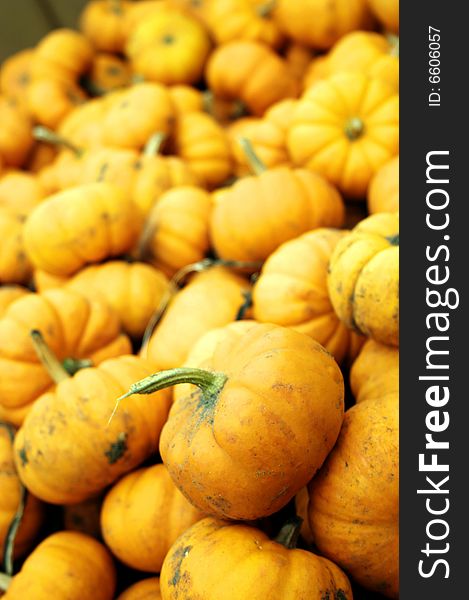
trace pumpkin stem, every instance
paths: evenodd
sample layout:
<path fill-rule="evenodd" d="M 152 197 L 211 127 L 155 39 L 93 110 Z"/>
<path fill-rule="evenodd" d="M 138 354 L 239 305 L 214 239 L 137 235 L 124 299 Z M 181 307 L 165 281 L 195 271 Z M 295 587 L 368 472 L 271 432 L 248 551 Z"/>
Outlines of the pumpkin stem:
<path fill-rule="evenodd" d="M 258 16 L 262 18 L 266 18 L 270 17 L 278 1 L 274 0 L 270 0 L 261 5 L 256 8 L 256 12 Z"/>
<path fill-rule="evenodd" d="M 91 359 L 77 359 L 69 357 L 70 358 L 65 358 L 62 362 L 63 367 L 69 375 L 73 375 L 80 370 L 84 368 L 88 368 L 93 367 L 93 363 Z"/>
<path fill-rule="evenodd" d="M 399 234 L 395 234 L 397 235 L 386 237 L 386 238 L 390 243 L 391 245 L 395 246 L 399 246 Z"/>
<path fill-rule="evenodd" d="M 12 577 L 3 573 L 0 573 L 0 590 L 5 591 L 7 591 L 10 585 L 12 578 Z"/>
<path fill-rule="evenodd" d="M 389 33 L 385 35 L 390 47 L 389 54 L 398 58 L 399 58 L 399 36 L 396 35 L 391 33 Z"/>
<path fill-rule="evenodd" d="M 71 151 L 79 158 L 83 155 L 84 150 L 80 148 L 65 138 L 48 128 L 40 125 L 33 127 L 32 133 L 35 140 L 48 143 L 52 145 L 65 147 Z"/>
<path fill-rule="evenodd" d="M 248 290 L 243 292 L 244 301 L 243 302 L 238 310 L 238 311 L 236 315 L 235 321 L 239 321 L 244 319 L 247 312 L 252 306 L 253 302 L 252 299 L 252 295 L 251 291 Z"/>
<path fill-rule="evenodd" d="M 252 172 L 256 175 L 260 175 L 266 171 L 267 169 L 266 165 L 264 164 L 255 152 L 251 143 L 247 138 L 243 137 L 239 137 L 238 141 L 247 159 L 248 164 Z"/>
<path fill-rule="evenodd" d="M 147 156 L 154 156 L 160 153 L 161 147 L 167 136 L 164 132 L 157 132 L 151 136 L 147 142 L 143 150 L 142 155 L 146 157 Z"/>
<path fill-rule="evenodd" d="M 207 90 L 202 93 L 202 107 L 203 111 L 209 114 L 217 120 L 217 113 L 215 107 L 215 96 L 211 90 Z M 232 110 L 229 116 L 229 120 L 236 120 L 248 114 L 247 105 L 242 101 L 237 99 L 232 102 Z"/>
<path fill-rule="evenodd" d="M 300 534 L 301 526 L 303 522 L 303 518 L 296 516 L 287 520 L 274 540 L 288 549 L 292 549 L 296 548 L 297 544 Z"/>
<path fill-rule="evenodd" d="M 34 348 L 39 359 L 55 383 L 59 383 L 64 380 L 70 378 L 69 374 L 62 364 L 48 346 L 39 330 L 32 330 L 30 334 Z"/>
<path fill-rule="evenodd" d="M 349 140 L 353 141 L 361 137 L 364 131 L 364 124 L 361 118 L 357 117 L 353 117 L 348 120 L 345 126 L 345 133 L 349 139 Z"/>
<path fill-rule="evenodd" d="M 130 386 L 129 391 L 118 398 L 113 411 L 108 422 L 108 426 L 116 413 L 121 401 L 134 394 L 150 394 L 175 385 L 185 383 L 189 383 L 197 386 L 205 396 L 212 398 L 217 397 L 225 384 L 228 378 L 224 373 L 218 372 L 214 372 L 198 368 L 193 368 L 183 367 L 158 372 L 134 383 Z"/>

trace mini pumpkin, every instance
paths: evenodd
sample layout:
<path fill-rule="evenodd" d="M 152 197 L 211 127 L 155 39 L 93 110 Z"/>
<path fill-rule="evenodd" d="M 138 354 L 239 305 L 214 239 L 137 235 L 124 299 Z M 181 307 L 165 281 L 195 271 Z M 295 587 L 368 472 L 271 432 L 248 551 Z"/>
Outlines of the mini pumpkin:
<path fill-rule="evenodd" d="M 13 100 L 0 95 L 0 163 L 12 167 L 20 167 L 24 164 L 33 145 L 33 139 L 31 133 L 31 124 L 29 116 L 22 110 L 16 106 Z"/>
<path fill-rule="evenodd" d="M 380 166 L 398 153 L 399 133 L 399 96 L 393 88 L 379 79 L 370 77 L 358 72 L 342 72 L 331 76 L 308 89 L 296 105 L 287 136 L 287 144 L 293 163 L 320 173 L 339 188 L 347 198 L 364 199 L 371 178 Z"/>
<path fill-rule="evenodd" d="M 19 573 L 12 578 L 3 600 L 23 600 L 28 597 L 37 600 L 48 600 L 52 598 L 59 600 L 81 600 L 86 597 L 96 600 L 113 600 L 116 583 L 116 572 L 111 556 L 102 544 L 90 537 L 80 533 L 60 531 L 49 536 L 28 556 Z"/>
<path fill-rule="evenodd" d="M 23 229 L 24 244 L 29 258 L 35 266 L 56 275 L 71 275 L 88 263 L 98 262 L 105 258 L 121 254 L 131 249 L 138 236 L 140 223 L 135 217 L 135 209 L 131 199 L 116 186 L 103 182 L 78 186 L 51 196 L 31 213 Z"/>
<path fill-rule="evenodd" d="M 246 105 L 250 112 L 257 116 L 262 116 L 268 107 L 283 99 L 297 96 L 299 90 L 297 80 L 289 70 L 287 64 L 275 52 L 259 42 L 243 40 L 238 40 L 221 45 L 212 53 L 207 64 L 206 75 L 209 87 L 217 97 L 224 99 L 239 99 Z"/>
<path fill-rule="evenodd" d="M 296 549 L 296 524 L 286 524 L 274 541 L 263 532 L 246 524 L 231 524 L 212 518 L 207 518 L 193 525 L 173 546 L 164 563 L 160 580 L 163 598 L 170 600 L 181 598 L 198 597 L 210 600 L 246 599 L 255 600 L 296 600 L 303 598 L 318 600 L 333 598 L 344 600 L 352 600 L 352 590 L 346 575 L 331 561 L 301 549 Z M 269 575 L 261 578 L 261 572 Z"/>
<path fill-rule="evenodd" d="M 94 147 L 103 145 L 103 122 L 107 109 L 106 104 L 101 98 L 94 98 L 73 108 L 61 121 L 57 129 L 57 134 L 71 145 L 83 152 L 87 149 Z"/>
<path fill-rule="evenodd" d="M 398 34 L 399 30 L 399 4 L 398 0 L 367 0 L 369 7 L 374 15 L 378 18 L 379 22 L 388 30 Z"/>
<path fill-rule="evenodd" d="M 80 29 L 95 49 L 102 52 L 117 53 L 121 53 L 124 48 L 127 36 L 126 23 L 128 13 L 132 4 L 124 0 L 94 0 L 87 3 L 80 16 Z"/>
<path fill-rule="evenodd" d="M 396 397 L 399 393 L 399 349 L 381 344 L 370 339 L 364 345 L 352 366 L 350 373 L 350 386 L 357 403 L 367 400 L 379 399 L 389 394 L 393 394 Z"/>
<path fill-rule="evenodd" d="M 97 367 L 81 369 L 73 377 L 61 379 L 54 391 L 45 393 L 36 402 L 28 414 L 15 439 L 15 461 L 21 480 L 36 496 L 54 504 L 75 504 L 95 495 L 124 474 L 134 469 L 157 449 L 160 432 L 167 417 L 170 400 L 169 391 L 165 391 L 152 398 L 133 398 L 106 427 L 116 399 L 136 379 L 149 375 L 152 371 L 151 364 L 136 356 L 121 356 L 103 362 Z M 48 436 L 43 435 L 44 430 L 48 431 Z M 58 444 L 62 451 L 57 453 Z"/>
<path fill-rule="evenodd" d="M 373 401 L 361 402 L 347 411 L 338 441 L 318 475 L 309 483 L 309 504 L 307 516 L 316 545 L 322 554 L 346 570 L 354 580 L 364 587 L 391 598 L 397 598 L 399 593 L 398 562 L 399 540 L 399 513 L 398 399 L 396 395 L 391 394 Z"/>
<path fill-rule="evenodd" d="M 26 104 L 25 97 L 27 88 L 30 82 L 30 68 L 32 57 L 35 50 L 28 48 L 15 53 L 4 60 L 0 68 L 0 93 L 7 97 L 12 99 L 23 108 L 26 109 Z"/>
<path fill-rule="evenodd" d="M 277 513 L 313 477 L 336 441 L 343 418 L 343 381 L 339 367 L 321 345 L 304 334 L 271 324 L 255 324 L 245 332 L 232 329 L 215 348 L 212 355 L 197 367 L 181 368 L 157 373 L 133 385 L 128 393 L 144 393 L 181 383 L 193 383 L 192 392 L 174 402 L 160 438 L 160 454 L 174 482 L 190 501 L 203 512 L 223 518 L 251 520 Z M 210 470 L 206 468 L 206 456 L 210 456 Z M 225 477 L 229 467 L 230 477 Z"/>
<path fill-rule="evenodd" d="M 132 76 L 130 65 L 122 59 L 112 54 L 102 52 L 95 55 L 94 59 L 86 80 L 87 87 L 93 95 L 102 95 L 114 90 L 130 85 Z"/>
<path fill-rule="evenodd" d="M 35 121 L 40 124 L 53 129 L 57 128 L 65 117 L 76 107 L 85 102 L 86 96 L 82 89 L 73 82 L 62 82 L 51 79 L 43 78 L 32 82 L 28 88 L 27 95 L 27 104 L 28 110 Z"/>
<path fill-rule="evenodd" d="M 180 535 L 204 515 L 193 506 L 189 502 L 175 486 L 165 466 L 159 463 L 151 467 L 139 469 L 126 475 L 115 484 L 107 494 L 103 503 L 101 514 L 102 534 L 107 546 L 119 560 L 135 569 L 152 573 L 159 573 L 165 557 L 172 545 Z"/>
<path fill-rule="evenodd" d="M 6 311 L 7 307 L 13 302 L 19 298 L 24 296 L 31 292 L 29 289 L 18 285 L 2 285 L 0 288 L 0 319 Z"/>
<path fill-rule="evenodd" d="M 350 331 L 337 317 L 330 301 L 327 286 L 327 271 L 330 257 L 336 245 L 348 232 L 334 229 L 319 228 L 283 244 L 272 253 L 264 264 L 260 276 L 253 287 L 253 317 L 260 322 L 268 322 L 290 327 L 309 335 L 323 345 L 340 364 L 346 357 L 353 359 L 365 339 Z"/>
<path fill-rule="evenodd" d="M 378 213 L 362 221 L 346 236 L 337 244 L 331 257 L 329 267 L 328 286 L 331 302 L 339 318 L 351 329 L 368 336 L 382 343 L 395 346 L 399 346 L 399 222 L 397 213 Z"/>
<path fill-rule="evenodd" d="M 385 212 L 394 212 L 399 210 L 399 156 L 396 156 L 381 167 L 375 174 L 371 180 L 368 190 L 367 199 L 367 204 L 370 214 Z"/>
<path fill-rule="evenodd" d="M 159 577 L 152 577 L 139 581 L 128 588 L 118 596 L 117 600 L 162 600 L 160 589 Z"/>

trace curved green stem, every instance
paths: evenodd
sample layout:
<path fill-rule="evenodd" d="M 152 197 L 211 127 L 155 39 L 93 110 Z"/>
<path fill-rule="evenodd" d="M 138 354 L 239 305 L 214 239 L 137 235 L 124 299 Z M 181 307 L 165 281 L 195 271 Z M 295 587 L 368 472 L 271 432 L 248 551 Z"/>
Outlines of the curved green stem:
<path fill-rule="evenodd" d="M 7 591 L 10 585 L 12 578 L 12 577 L 3 573 L 0 573 L 0 590 L 5 591 Z"/>
<path fill-rule="evenodd" d="M 77 359 L 69 357 L 70 358 L 66 358 L 62 361 L 62 365 L 66 371 L 69 375 L 73 375 L 80 370 L 84 368 L 88 368 L 93 367 L 93 363 L 91 359 Z"/>
<path fill-rule="evenodd" d="M 134 394 L 150 394 L 175 385 L 185 383 L 189 383 L 197 386 L 206 395 L 212 397 L 216 397 L 221 391 L 228 378 L 224 373 L 208 371 L 203 369 L 197 368 L 183 367 L 179 368 L 161 371 L 136 382 L 131 385 L 128 391 L 116 400 L 116 404 L 108 422 L 108 425 L 114 416 L 122 400 Z"/>
<path fill-rule="evenodd" d="M 164 132 L 157 132 L 151 136 L 147 142 L 143 150 L 142 155 L 145 156 L 154 156 L 160 153 L 162 145 L 165 140 L 167 136 Z"/>
<path fill-rule="evenodd" d="M 344 129 L 346 134 L 348 138 L 352 141 L 356 140 L 363 135 L 364 131 L 364 124 L 361 118 L 357 117 L 351 117 L 347 122 Z"/>
<path fill-rule="evenodd" d="M 275 541 L 283 546 L 288 549 L 292 549 L 296 548 L 297 544 L 300 534 L 301 526 L 303 522 L 303 518 L 296 516 L 288 519 L 281 529 L 278 535 L 276 536 Z"/>
<path fill-rule="evenodd" d="M 38 141 L 45 142 L 55 146 L 59 146 L 64 147 L 68 149 L 74 153 L 78 158 L 82 156 L 84 151 L 82 148 L 80 148 L 62 136 L 58 134 L 52 130 L 44 126 L 38 125 L 33 128 L 32 133 L 34 139 Z"/>
<path fill-rule="evenodd" d="M 251 143 L 247 138 L 243 137 L 239 137 L 238 141 L 246 157 L 249 166 L 252 172 L 256 175 L 260 175 L 267 170 L 266 166 L 257 155 L 254 150 Z"/>
<path fill-rule="evenodd" d="M 30 334 L 34 348 L 39 359 L 48 372 L 52 379 L 57 384 L 64 380 L 69 378 L 70 376 L 62 364 L 47 345 L 40 331 L 38 330 L 32 330 Z"/>
<path fill-rule="evenodd" d="M 399 246 L 399 234 L 395 234 L 397 235 L 386 237 L 386 238 L 390 243 L 391 245 L 395 246 Z"/>

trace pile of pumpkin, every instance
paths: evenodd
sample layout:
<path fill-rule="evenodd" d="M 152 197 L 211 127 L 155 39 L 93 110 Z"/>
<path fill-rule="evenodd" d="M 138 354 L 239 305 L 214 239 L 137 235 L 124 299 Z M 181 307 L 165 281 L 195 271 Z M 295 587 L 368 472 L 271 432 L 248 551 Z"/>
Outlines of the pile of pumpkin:
<path fill-rule="evenodd" d="M 398 596 L 398 255 L 398 0 L 139 0 L 94 0 L 85 6 L 78 30 L 59 29 L 5 61 L 0 72 L 0 542 L 4 552 L 0 585 L 6 600 L 80 599 L 247 600 L 344 600 L 357 599 Z"/>

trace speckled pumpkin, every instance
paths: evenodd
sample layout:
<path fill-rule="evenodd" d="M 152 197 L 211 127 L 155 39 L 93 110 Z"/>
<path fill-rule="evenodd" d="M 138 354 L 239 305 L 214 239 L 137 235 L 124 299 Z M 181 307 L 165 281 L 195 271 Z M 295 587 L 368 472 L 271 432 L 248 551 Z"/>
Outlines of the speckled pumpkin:
<path fill-rule="evenodd" d="M 346 236 L 338 243 L 330 259 L 328 281 L 328 286 L 331 302 L 339 318 L 349 327 L 382 343 L 395 346 L 399 346 L 399 218 L 397 213 L 378 213 L 362 221 Z"/>
<path fill-rule="evenodd" d="M 381 399 L 389 394 L 393 394 L 395 396 L 399 394 L 399 349 L 381 344 L 370 339 L 364 345 L 360 353 L 354 362 L 350 372 L 350 386 L 357 403 L 367 400 Z"/>
<path fill-rule="evenodd" d="M 202 598 L 206 600 L 266 600 L 298 600 L 302 599 L 315 600 L 335 599 L 340 600 L 352 600 L 351 587 L 346 575 L 332 562 L 309 552 L 294 547 L 295 541 L 289 538 L 289 532 L 272 540 L 262 531 L 244 524 L 231 524 L 212 518 L 207 518 L 194 525 L 173 546 L 164 563 L 160 578 L 162 597 L 166 600 L 176 600 L 180 598 Z"/>
<path fill-rule="evenodd" d="M 203 518 L 203 514 L 194 507 L 188 501 L 175 486 L 165 466 L 159 463 L 151 467 L 140 469 L 126 475 L 113 486 L 106 496 L 102 506 L 101 517 L 102 534 L 107 546 L 119 560 L 135 569 L 151 573 L 159 573 L 165 557 L 172 545 L 181 534 L 197 521 Z"/>
<path fill-rule="evenodd" d="M 327 271 L 330 257 L 335 246 L 348 232 L 340 230 L 321 228 L 314 231 L 306 233 L 282 245 L 269 256 L 253 289 L 253 317 L 260 322 L 268 322 L 290 327 L 309 335 L 323 345 L 340 364 L 346 357 L 353 360 L 365 339 L 352 332 L 338 319 L 330 302 L 327 286 Z"/>

